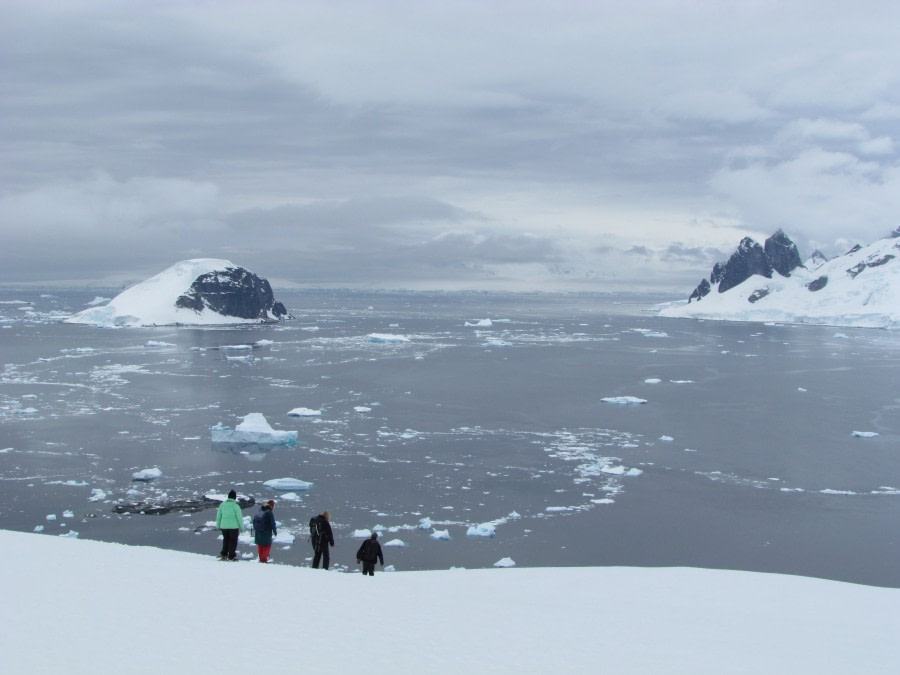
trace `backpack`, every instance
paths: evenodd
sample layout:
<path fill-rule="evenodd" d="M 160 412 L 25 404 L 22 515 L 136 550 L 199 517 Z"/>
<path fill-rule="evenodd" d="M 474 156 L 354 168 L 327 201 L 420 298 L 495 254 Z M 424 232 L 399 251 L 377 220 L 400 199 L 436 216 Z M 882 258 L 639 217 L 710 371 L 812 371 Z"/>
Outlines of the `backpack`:
<path fill-rule="evenodd" d="M 253 516 L 252 521 L 252 526 L 253 530 L 257 533 L 261 533 L 267 530 L 266 523 L 265 512 L 261 510 L 261 511 Z"/>
<path fill-rule="evenodd" d="M 309 540 L 314 550 L 317 551 L 320 547 L 320 542 L 322 535 L 321 516 L 315 516 L 309 520 L 309 529 L 310 531 Z"/>

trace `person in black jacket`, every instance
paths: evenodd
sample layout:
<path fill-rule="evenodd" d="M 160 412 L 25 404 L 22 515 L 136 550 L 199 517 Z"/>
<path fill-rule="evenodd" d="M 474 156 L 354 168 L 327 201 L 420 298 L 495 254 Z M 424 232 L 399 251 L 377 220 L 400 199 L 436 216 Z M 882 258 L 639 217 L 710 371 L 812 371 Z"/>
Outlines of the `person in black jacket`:
<path fill-rule="evenodd" d="M 312 567 L 318 569 L 321 559 L 323 569 L 328 570 L 330 561 L 330 554 L 329 547 L 335 546 L 332 530 L 330 524 L 330 515 L 328 511 L 324 511 L 323 513 L 311 519 L 310 524 L 312 543 L 314 550 L 314 555 Z"/>
<path fill-rule="evenodd" d="M 379 561 L 383 569 L 384 566 L 384 560 L 381 547 L 377 540 L 378 536 L 377 532 L 373 532 L 368 540 L 364 541 L 357 552 L 357 565 L 362 561 L 363 566 L 362 571 L 363 575 L 374 576 L 375 561 Z"/>

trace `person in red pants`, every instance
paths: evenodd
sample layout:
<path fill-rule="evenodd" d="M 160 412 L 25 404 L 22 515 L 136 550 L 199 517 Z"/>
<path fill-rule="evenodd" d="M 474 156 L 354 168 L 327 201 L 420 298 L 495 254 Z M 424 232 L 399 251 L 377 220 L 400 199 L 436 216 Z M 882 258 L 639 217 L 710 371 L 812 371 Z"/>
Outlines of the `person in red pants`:
<path fill-rule="evenodd" d="M 277 536 L 277 526 L 273 511 L 275 504 L 275 500 L 268 500 L 261 508 L 260 513 L 256 514 L 253 519 L 254 540 L 258 548 L 258 557 L 260 563 L 268 563 L 274 536 Z"/>

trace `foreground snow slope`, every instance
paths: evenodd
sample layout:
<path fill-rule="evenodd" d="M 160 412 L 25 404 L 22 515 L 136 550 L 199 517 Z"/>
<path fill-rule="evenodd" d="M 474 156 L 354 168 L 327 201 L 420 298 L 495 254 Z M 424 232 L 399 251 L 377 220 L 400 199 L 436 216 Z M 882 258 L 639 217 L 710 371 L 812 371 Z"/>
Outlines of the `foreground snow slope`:
<path fill-rule="evenodd" d="M 900 238 L 881 239 L 870 245 L 831 260 L 814 269 L 796 268 L 788 278 L 775 273 L 771 279 L 756 275 L 720 294 L 716 289 L 698 301 L 669 303 L 658 312 L 661 316 L 677 318 L 696 318 L 739 321 L 771 321 L 857 327 L 900 328 Z M 810 291 L 808 286 L 821 279 L 827 280 L 820 290 Z M 755 292 L 764 290 L 767 294 L 753 303 L 748 300 Z"/>
<path fill-rule="evenodd" d="M 313 668 L 329 672 L 462 673 L 865 673 L 895 672 L 900 656 L 898 607 L 900 591 L 798 577 L 695 569 L 580 568 L 504 569 L 377 574 L 375 578 L 252 562 L 230 563 L 192 554 L 0 530 L 0 576 L 6 583 L 0 615 L 3 672 L 101 675 L 105 673 L 305 672 Z M 339 558 L 353 554 L 348 550 L 334 549 Z M 322 645 L 316 654 L 309 644 Z"/>

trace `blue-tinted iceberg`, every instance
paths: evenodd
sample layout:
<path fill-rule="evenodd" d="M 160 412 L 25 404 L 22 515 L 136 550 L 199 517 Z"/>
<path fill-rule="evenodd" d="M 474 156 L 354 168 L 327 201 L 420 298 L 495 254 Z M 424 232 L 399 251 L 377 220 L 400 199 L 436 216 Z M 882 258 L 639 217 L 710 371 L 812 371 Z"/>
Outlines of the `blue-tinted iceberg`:
<path fill-rule="evenodd" d="M 271 427 L 262 413 L 250 413 L 244 417 L 242 422 L 236 426 L 233 430 L 219 423 L 211 427 L 211 437 L 213 443 L 251 443 L 259 445 L 277 445 L 296 446 L 298 442 L 298 431 L 281 431 L 275 430 Z"/>

